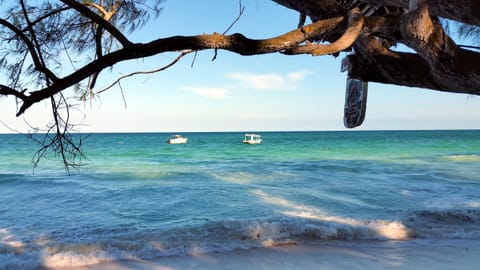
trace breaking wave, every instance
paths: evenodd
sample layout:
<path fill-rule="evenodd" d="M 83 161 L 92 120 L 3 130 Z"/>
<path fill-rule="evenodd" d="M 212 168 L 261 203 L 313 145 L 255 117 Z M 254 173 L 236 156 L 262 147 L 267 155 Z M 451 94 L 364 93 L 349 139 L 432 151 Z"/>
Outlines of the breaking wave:
<path fill-rule="evenodd" d="M 166 256 L 178 256 L 217 252 L 225 252 L 234 250 L 297 244 L 334 240 L 352 241 L 373 240 L 379 241 L 442 238 L 463 239 L 480 239 L 480 210 L 463 210 L 461 211 L 418 211 L 407 214 L 402 220 L 359 220 L 351 218 L 325 217 L 320 218 L 312 216 L 282 218 L 274 220 L 234 220 L 207 223 L 201 226 L 160 231 L 139 231 L 128 233 L 115 232 L 104 238 L 84 237 L 82 241 L 70 242 L 52 241 L 47 238 L 31 243 L 23 243 L 5 229 L 0 230 L 0 269 L 34 269 L 40 267 L 71 267 L 97 264 L 102 262 L 131 259 L 150 259 Z"/>

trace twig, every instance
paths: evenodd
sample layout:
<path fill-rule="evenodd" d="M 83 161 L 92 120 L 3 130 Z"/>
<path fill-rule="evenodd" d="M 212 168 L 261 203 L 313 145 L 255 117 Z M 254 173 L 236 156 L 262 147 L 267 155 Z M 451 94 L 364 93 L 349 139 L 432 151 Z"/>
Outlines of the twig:
<path fill-rule="evenodd" d="M 193 66 L 196 60 L 198 53 L 198 51 L 195 51 L 194 56 L 194 57 L 191 64 L 191 68 L 193 68 Z"/>
<path fill-rule="evenodd" d="M 163 71 L 164 70 L 172 66 L 178 62 L 181 58 L 190 53 L 194 51 L 192 50 L 185 50 L 179 55 L 171 62 L 165 66 L 164 66 L 160 68 L 148 71 L 139 71 L 124 75 L 118 78 L 118 79 L 108 86 L 96 92 L 98 94 L 102 93 L 108 90 L 117 84 L 122 80 L 129 77 L 136 75 L 143 74 L 150 74 Z"/>
<path fill-rule="evenodd" d="M 124 104 L 125 109 L 127 109 L 127 105 L 126 100 L 123 89 L 123 87 L 122 87 L 120 82 L 118 82 L 118 83 L 121 93 Z"/>
<path fill-rule="evenodd" d="M 239 13 L 237 17 L 235 19 L 230 25 L 223 33 L 224 36 L 239 20 L 241 16 L 242 16 L 245 9 L 245 6 L 242 6 L 242 4 L 241 0 L 239 0 Z M 214 52 L 214 56 L 211 61 L 213 62 L 216 58 L 217 57 L 218 49 L 215 49 Z"/>
<path fill-rule="evenodd" d="M 245 9 L 245 6 L 242 6 L 242 4 L 241 0 L 239 0 L 239 13 L 235 20 L 231 23 L 229 27 L 223 32 L 224 35 L 238 22 L 241 16 L 242 16 Z"/>

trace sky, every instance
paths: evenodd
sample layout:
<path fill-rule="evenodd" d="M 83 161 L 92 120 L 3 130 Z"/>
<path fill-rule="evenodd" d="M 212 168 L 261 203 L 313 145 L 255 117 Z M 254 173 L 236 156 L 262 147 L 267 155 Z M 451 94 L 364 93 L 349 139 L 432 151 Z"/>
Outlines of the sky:
<path fill-rule="evenodd" d="M 72 112 L 71 124 L 77 124 L 76 131 L 87 132 L 179 132 L 242 131 L 347 130 L 343 125 L 343 112 L 345 95 L 346 73 L 340 72 L 340 61 L 347 53 L 341 53 L 340 57 L 326 56 L 313 57 L 309 55 L 289 56 L 274 54 L 251 56 L 241 56 L 221 50 L 213 62 L 214 51 L 208 50 L 186 56 L 175 65 L 163 72 L 126 79 L 121 82 L 122 88 L 115 87 L 101 94 L 99 98 L 79 104 Z M 366 118 L 362 126 L 353 130 L 453 129 L 480 129 L 480 97 L 374 83 L 369 83 Z M 140 30 L 128 36 L 133 42 L 143 42 L 175 35 L 192 35 L 217 32 L 222 34 L 239 15 L 239 2 L 235 0 L 208 0 L 202 1 L 180 0 L 166 0 L 161 15 Z M 298 13 L 267 0 L 241 0 L 245 12 L 227 34 L 241 33 L 250 38 L 269 38 L 295 29 L 298 23 Z M 0 133 L 9 133 L 13 130 L 25 132 L 32 126 L 44 127 L 50 120 L 50 108 L 47 102 L 36 104 L 23 116 L 15 117 L 16 109 L 15 100 L 11 98 L 0 98 Z M 145 59 L 136 60 L 116 65 L 112 69 L 102 72 L 98 86 L 106 86 L 121 75 L 137 70 L 150 70 L 164 66 L 174 59 L 178 53 L 168 53 Z"/>

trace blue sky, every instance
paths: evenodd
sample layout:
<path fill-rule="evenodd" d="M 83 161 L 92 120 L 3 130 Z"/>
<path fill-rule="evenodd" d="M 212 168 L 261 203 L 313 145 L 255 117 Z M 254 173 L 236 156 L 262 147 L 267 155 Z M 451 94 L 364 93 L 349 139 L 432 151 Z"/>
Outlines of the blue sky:
<path fill-rule="evenodd" d="M 104 93 L 98 99 L 78 105 L 81 112 L 74 111 L 72 122 L 78 124 L 79 131 L 90 132 L 148 132 L 302 130 L 343 130 L 343 112 L 346 74 L 340 72 L 340 62 L 344 52 L 337 58 L 330 56 L 286 56 L 279 54 L 252 56 L 241 56 L 225 51 L 219 51 L 216 60 L 212 61 L 214 51 L 202 51 L 197 54 L 195 61 L 191 54 L 169 69 L 160 73 L 122 80 L 122 89 L 115 87 Z M 398 129 L 480 129 L 480 98 L 461 94 L 445 93 L 422 89 L 370 83 L 365 123 L 357 130 Z M 159 18 L 150 22 L 143 30 L 129 35 L 134 42 L 145 42 L 153 39 L 175 35 L 192 35 L 225 31 L 239 14 L 239 4 L 237 0 L 207 1 L 167 0 Z M 245 12 L 228 34 L 239 32 L 251 38 L 268 38 L 294 29 L 298 22 L 298 14 L 268 0 L 242 0 Z M 29 130 L 24 120 L 35 126 L 42 126 L 49 121 L 49 107 L 47 103 L 36 104 L 23 117 L 15 118 L 15 103 L 13 99 L 0 99 L 0 113 L 2 122 L 12 128 L 21 131 Z M 116 65 L 111 71 L 104 71 L 98 86 L 105 86 L 120 75 L 136 70 L 148 70 L 158 68 L 170 62 L 178 54 L 170 53 L 147 59 L 142 59 Z M 0 133 L 9 132 L 8 128 L 0 123 Z"/>

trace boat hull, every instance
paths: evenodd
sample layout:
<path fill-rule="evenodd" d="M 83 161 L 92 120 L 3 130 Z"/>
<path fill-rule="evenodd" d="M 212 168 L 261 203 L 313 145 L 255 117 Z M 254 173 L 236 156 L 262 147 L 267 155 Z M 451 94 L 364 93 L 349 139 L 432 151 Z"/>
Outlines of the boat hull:
<path fill-rule="evenodd" d="M 261 144 L 262 140 L 252 141 L 244 140 L 243 143 L 246 144 Z"/>
<path fill-rule="evenodd" d="M 186 144 L 188 140 L 189 139 L 183 138 L 180 139 L 176 138 L 178 139 L 169 139 L 168 138 L 167 143 L 172 144 Z"/>

